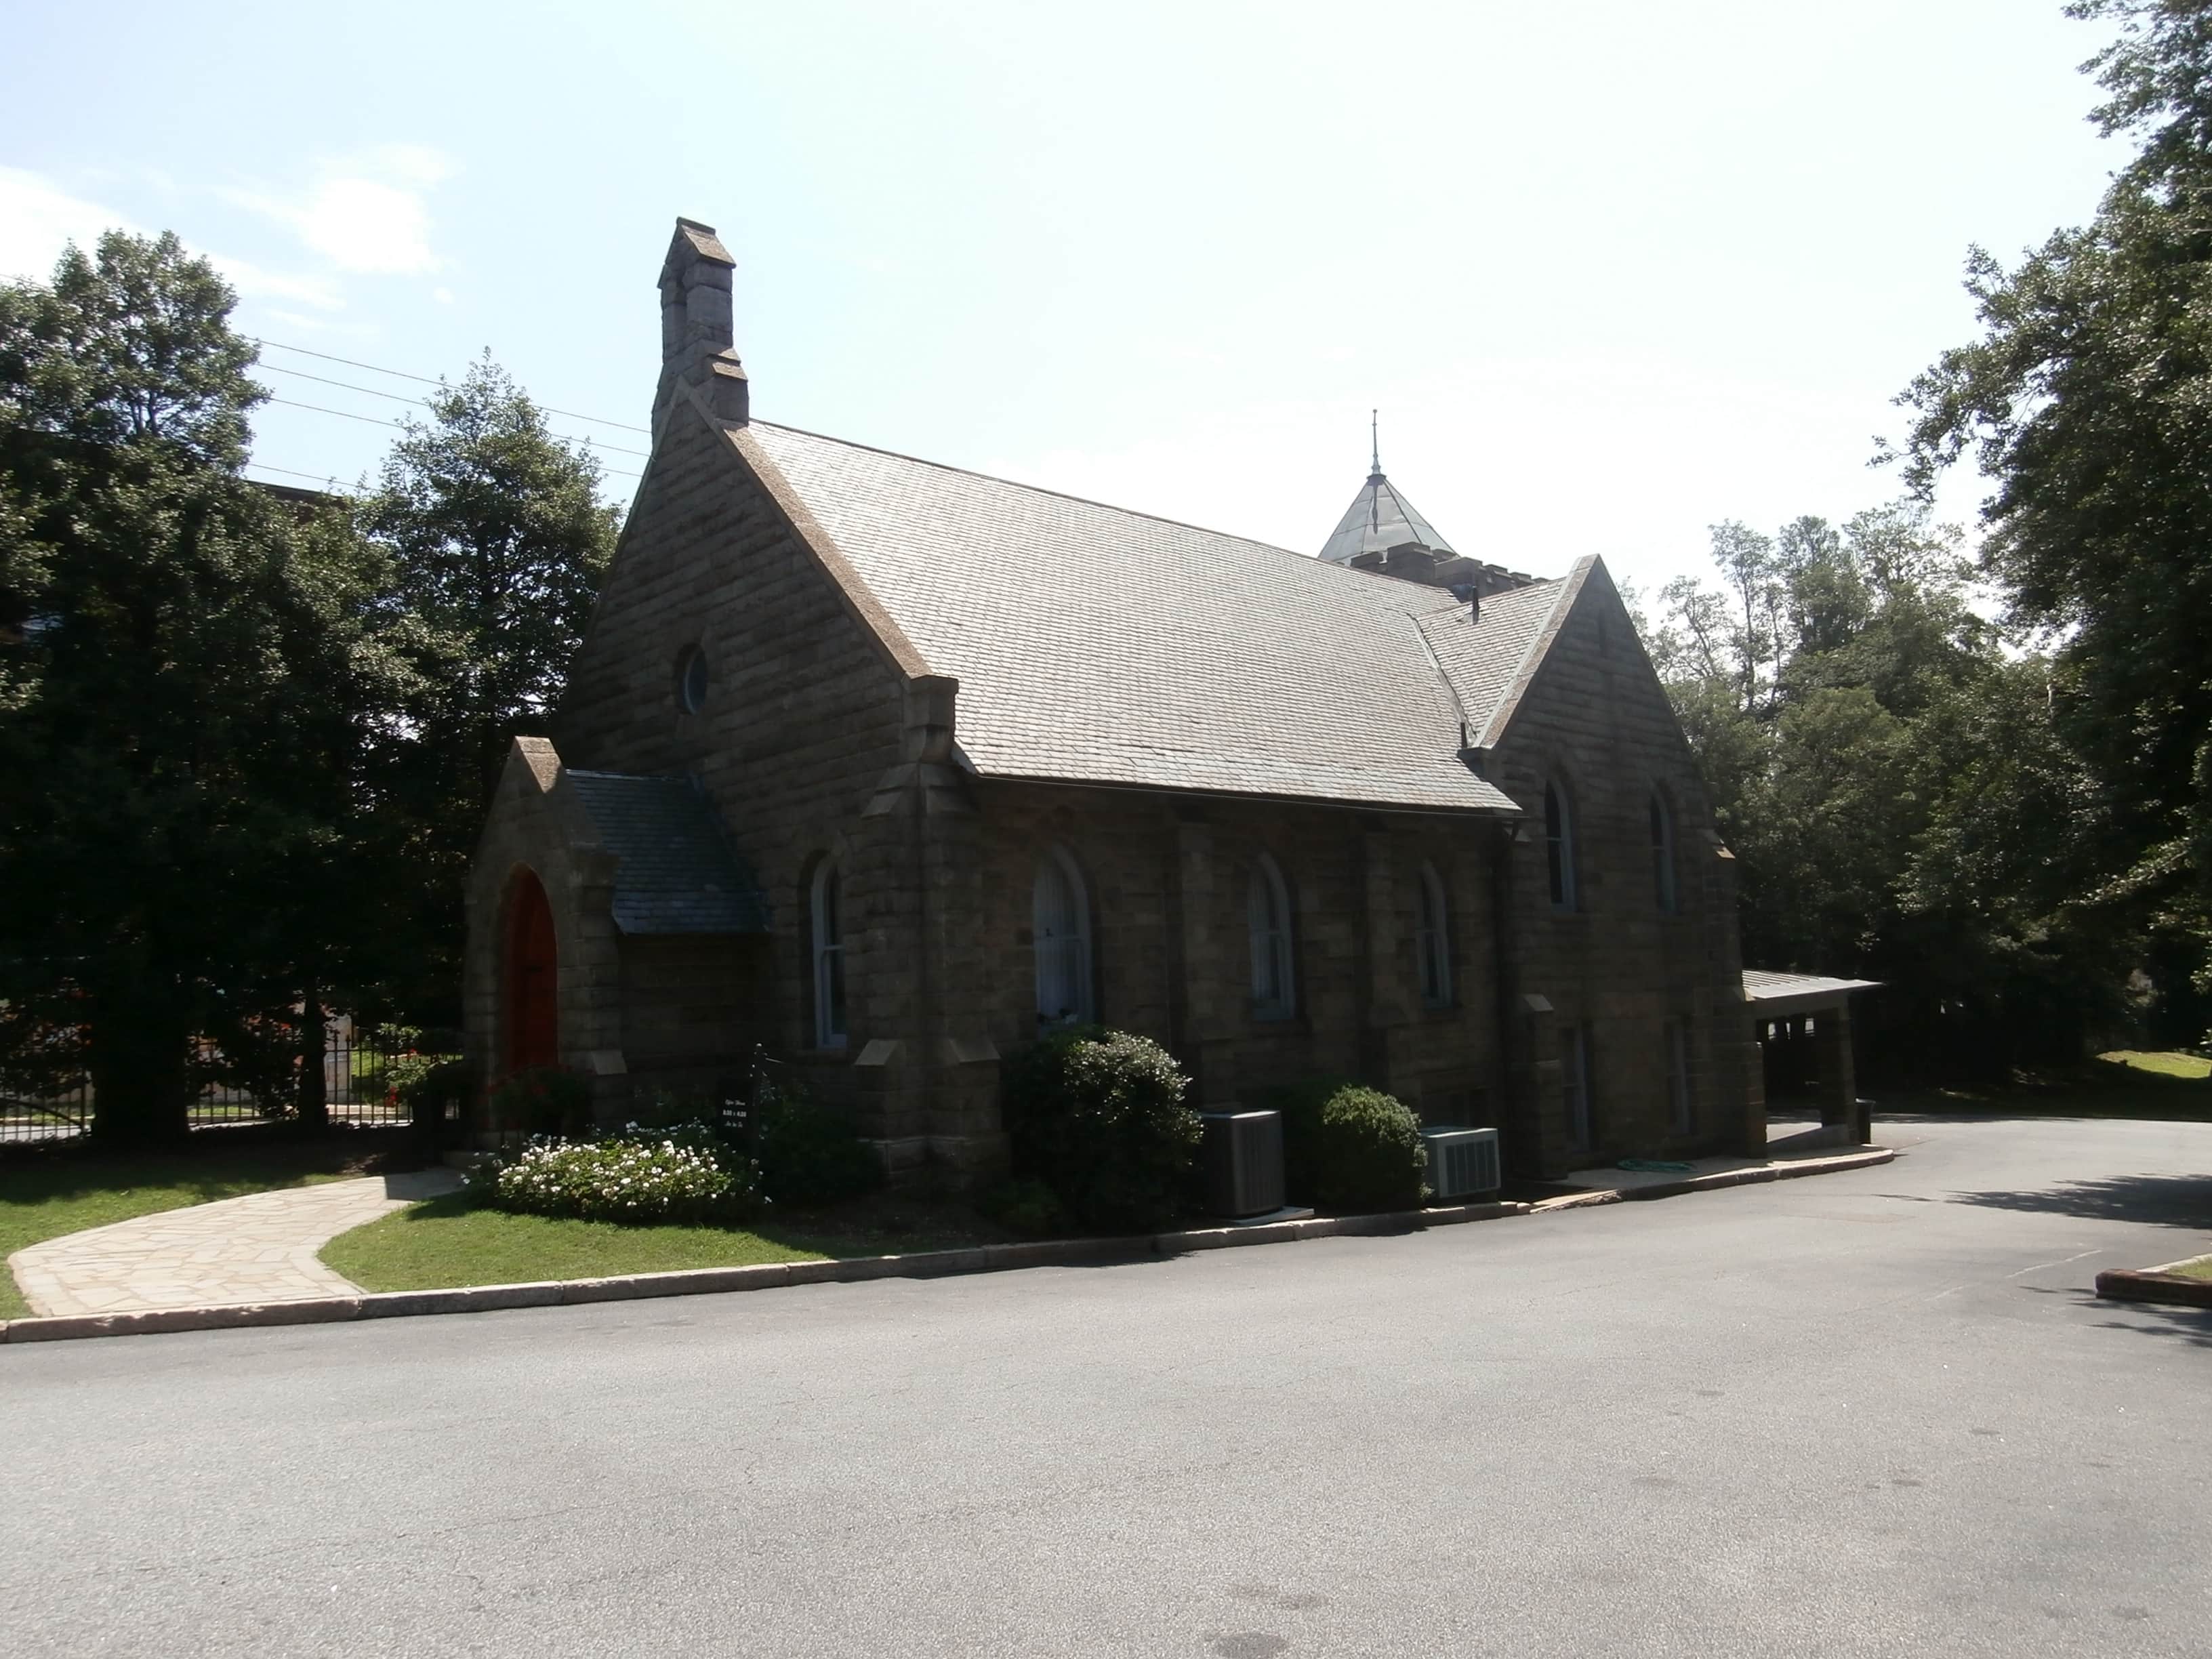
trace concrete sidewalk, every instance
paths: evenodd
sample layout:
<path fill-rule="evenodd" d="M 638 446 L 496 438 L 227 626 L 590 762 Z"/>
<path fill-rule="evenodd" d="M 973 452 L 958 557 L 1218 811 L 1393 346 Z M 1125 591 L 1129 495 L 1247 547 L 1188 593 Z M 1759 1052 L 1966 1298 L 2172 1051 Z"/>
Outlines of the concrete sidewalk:
<path fill-rule="evenodd" d="M 407 1205 L 455 1190 L 461 1177 L 442 1168 L 267 1192 L 155 1213 L 27 1246 L 6 1260 L 23 1295 L 37 1316 L 82 1316 L 246 1303 L 264 1304 L 357 1294 L 358 1288 L 320 1262 L 317 1253 L 331 1238 Z"/>

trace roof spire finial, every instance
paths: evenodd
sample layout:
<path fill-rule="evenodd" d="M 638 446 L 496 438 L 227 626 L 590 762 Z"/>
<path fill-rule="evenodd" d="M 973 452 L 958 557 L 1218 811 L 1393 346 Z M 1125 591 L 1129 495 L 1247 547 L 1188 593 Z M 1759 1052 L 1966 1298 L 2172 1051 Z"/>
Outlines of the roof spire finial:
<path fill-rule="evenodd" d="M 1371 478 L 1380 478 L 1382 475 L 1379 460 L 1379 410 L 1370 409 L 1371 468 Z"/>

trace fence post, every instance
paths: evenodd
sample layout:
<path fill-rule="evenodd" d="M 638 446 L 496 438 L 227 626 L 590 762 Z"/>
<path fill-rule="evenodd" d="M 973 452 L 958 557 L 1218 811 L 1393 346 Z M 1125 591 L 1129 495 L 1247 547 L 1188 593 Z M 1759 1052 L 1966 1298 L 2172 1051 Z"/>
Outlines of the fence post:
<path fill-rule="evenodd" d="M 302 995 L 296 1102 L 297 1114 L 302 1125 L 318 1133 L 328 1128 L 329 1118 L 326 1070 L 329 1039 L 325 1012 L 320 1003 L 319 988 L 310 985 Z"/>

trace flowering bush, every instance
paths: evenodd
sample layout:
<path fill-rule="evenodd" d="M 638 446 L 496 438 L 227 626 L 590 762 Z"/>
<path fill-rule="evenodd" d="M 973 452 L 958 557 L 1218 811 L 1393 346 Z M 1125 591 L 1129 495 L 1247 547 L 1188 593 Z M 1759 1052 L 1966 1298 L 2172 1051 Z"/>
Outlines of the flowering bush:
<path fill-rule="evenodd" d="M 634 1125 L 596 1142 L 535 1137 L 519 1155 L 471 1171 L 471 1185 L 498 1208 L 520 1212 L 617 1222 L 719 1224 L 744 1220 L 761 1207 L 757 1170 L 726 1149 L 708 1125 L 690 1124 L 664 1131 L 641 1131 Z"/>

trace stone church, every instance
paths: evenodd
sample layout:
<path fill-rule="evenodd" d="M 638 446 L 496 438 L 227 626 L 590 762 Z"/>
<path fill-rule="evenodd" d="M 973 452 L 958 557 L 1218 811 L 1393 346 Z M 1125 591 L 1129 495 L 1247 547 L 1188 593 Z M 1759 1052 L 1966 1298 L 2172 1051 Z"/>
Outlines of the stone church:
<path fill-rule="evenodd" d="M 1000 1059 L 1064 1021 L 1093 1020 L 1156 1037 L 1180 1058 L 1209 1109 L 1272 1084 L 1322 1075 L 1371 1081 L 1435 1122 L 1498 1127 L 1509 1166 L 1532 1176 L 1619 1158 L 1763 1147 L 1765 1121 L 1731 870 L 1681 731 L 1601 562 L 1538 580 L 1458 555 L 1376 467 L 1316 556 L 755 420 L 732 335 L 731 258 L 711 228 L 680 220 L 659 277 L 664 341 L 650 460 L 549 739 L 515 740 L 473 866 L 465 993 L 472 1056 L 487 1079 L 552 1061 L 588 1073 L 607 1118 L 643 1089 L 700 1087 L 740 1071 L 757 1042 L 851 1111 L 895 1173 L 932 1164 L 968 1176 L 1000 1166 Z"/>

